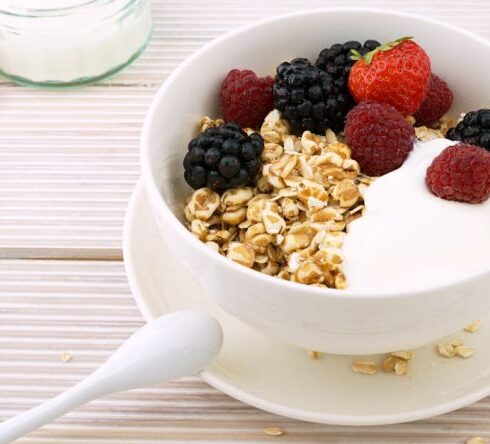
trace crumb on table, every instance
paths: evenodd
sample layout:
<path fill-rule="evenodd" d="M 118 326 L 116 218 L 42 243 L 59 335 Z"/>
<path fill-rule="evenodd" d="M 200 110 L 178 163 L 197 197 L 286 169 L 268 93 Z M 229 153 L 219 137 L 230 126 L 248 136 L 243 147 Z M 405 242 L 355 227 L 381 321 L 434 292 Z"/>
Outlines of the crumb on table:
<path fill-rule="evenodd" d="M 274 426 L 264 427 L 264 434 L 268 435 L 269 436 L 273 436 L 278 437 L 284 435 L 285 433 L 284 429 L 283 428 Z"/>

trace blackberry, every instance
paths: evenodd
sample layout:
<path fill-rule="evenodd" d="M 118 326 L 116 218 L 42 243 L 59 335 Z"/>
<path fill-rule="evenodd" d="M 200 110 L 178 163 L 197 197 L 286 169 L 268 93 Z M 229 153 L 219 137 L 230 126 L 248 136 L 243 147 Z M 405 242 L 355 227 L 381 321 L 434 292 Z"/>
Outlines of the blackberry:
<path fill-rule="evenodd" d="M 328 127 L 336 132 L 342 131 L 345 123 L 346 114 L 356 104 L 348 91 L 347 81 L 350 68 L 355 62 L 351 57 L 350 50 L 354 49 L 363 55 L 379 46 L 379 42 L 372 40 L 367 40 L 363 46 L 360 42 L 351 41 L 341 44 L 336 44 L 321 51 L 315 64 L 311 64 L 307 59 L 299 58 L 283 63 L 278 67 L 273 90 L 274 103 L 276 107 L 290 123 L 293 132 L 298 134 L 305 130 L 309 130 L 316 133 L 323 133 Z"/>
<path fill-rule="evenodd" d="M 461 141 L 468 144 L 477 145 L 484 148 L 488 151 L 490 151 L 490 109 L 480 109 L 480 110 L 468 112 L 457 126 L 448 130 L 446 137 L 451 140 L 457 141 Z"/>
<path fill-rule="evenodd" d="M 352 54 L 350 50 L 354 50 L 363 56 L 381 45 L 377 40 L 366 40 L 363 46 L 359 41 L 348 41 L 343 44 L 337 43 L 329 47 L 322 50 L 319 54 L 314 66 L 316 66 L 325 71 L 332 76 L 334 80 L 339 79 L 347 79 L 351 67 L 356 61 L 351 58 Z"/>
<path fill-rule="evenodd" d="M 348 94 L 332 95 L 333 84 L 329 75 L 310 63 L 307 59 L 298 58 L 289 62 L 285 62 L 278 66 L 273 91 L 274 105 L 280 111 L 282 115 L 290 124 L 293 133 L 300 134 L 306 130 L 316 133 L 323 133 L 328 127 L 336 131 L 340 130 L 343 125 L 344 117 L 349 108 L 350 99 Z"/>
<path fill-rule="evenodd" d="M 229 188 L 252 184 L 261 166 L 261 156 L 264 146 L 263 138 L 257 133 L 253 133 L 249 136 L 236 123 L 227 123 L 216 127 L 209 128 L 191 141 L 188 146 L 188 151 L 183 161 L 185 181 L 194 189 L 208 187 L 216 191 L 223 191 Z"/>
<path fill-rule="evenodd" d="M 331 77 L 332 89 L 330 95 L 335 97 L 341 95 L 346 98 L 347 103 L 345 107 L 346 111 L 340 112 L 337 121 L 336 128 L 331 128 L 335 131 L 341 131 L 345 123 L 345 116 L 350 109 L 356 104 L 348 89 L 348 77 L 351 68 L 356 61 L 352 59 L 352 49 L 362 56 L 382 45 L 377 40 L 366 40 L 363 45 L 358 41 L 348 41 L 342 44 L 338 43 L 322 50 L 319 54 L 314 65 L 325 71 Z"/>

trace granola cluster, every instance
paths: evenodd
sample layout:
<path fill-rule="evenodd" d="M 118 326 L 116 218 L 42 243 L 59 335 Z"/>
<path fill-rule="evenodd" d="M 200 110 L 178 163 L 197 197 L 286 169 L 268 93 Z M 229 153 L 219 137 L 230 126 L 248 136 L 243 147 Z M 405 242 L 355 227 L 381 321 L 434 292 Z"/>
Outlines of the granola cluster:
<path fill-rule="evenodd" d="M 357 360 L 351 363 L 351 368 L 353 372 L 366 375 L 372 375 L 378 373 L 380 368 L 386 373 L 392 373 L 398 376 L 408 375 L 415 355 L 414 351 L 398 351 L 387 354 L 380 365 L 371 359 Z M 457 338 L 437 344 L 435 350 L 441 357 L 448 358 L 471 358 L 476 352 L 476 348 L 465 345 L 462 339 Z M 480 329 L 482 324 L 481 320 L 476 320 L 462 329 L 467 333 L 476 333 Z M 308 351 L 308 355 L 313 359 L 317 359 L 323 354 L 315 351 Z"/>
<path fill-rule="evenodd" d="M 262 171 L 255 187 L 244 187 L 228 189 L 220 196 L 209 188 L 198 189 L 186 201 L 184 214 L 191 232 L 213 250 L 240 264 L 267 274 L 300 283 L 324 287 L 342 289 L 346 287 L 346 280 L 341 268 L 343 257 L 341 248 L 348 225 L 363 214 L 363 192 L 373 179 L 362 175 L 357 162 L 351 158 L 349 147 L 339 141 L 336 135 L 329 129 L 323 137 L 306 131 L 299 137 L 290 134 L 287 122 L 282 120 L 278 111 L 271 111 L 259 131 L 265 143 L 262 155 Z M 200 131 L 220 123 L 204 117 L 200 124 Z M 247 134 L 253 130 L 246 129 Z"/>
<path fill-rule="evenodd" d="M 444 115 L 435 125 L 431 126 L 419 126 L 415 127 L 415 134 L 418 140 L 424 141 L 428 141 L 440 138 L 445 138 L 448 130 L 456 125 L 456 121 L 451 119 Z M 413 116 L 408 116 L 407 120 L 411 125 L 415 125 L 415 120 Z"/>
<path fill-rule="evenodd" d="M 386 373 L 392 373 L 398 376 L 403 376 L 408 374 L 412 360 L 414 356 L 414 352 L 410 351 L 396 351 L 388 354 L 384 359 L 380 367 L 376 362 L 369 360 L 364 360 L 354 361 L 351 365 L 351 369 L 356 373 L 371 375 L 378 373 L 380 368 Z"/>
<path fill-rule="evenodd" d="M 437 346 L 437 350 L 440 356 L 447 358 L 459 357 L 464 358 L 468 358 L 474 355 L 476 351 L 476 349 L 472 347 L 466 346 L 461 339 L 457 338 L 445 343 L 439 343 Z"/>

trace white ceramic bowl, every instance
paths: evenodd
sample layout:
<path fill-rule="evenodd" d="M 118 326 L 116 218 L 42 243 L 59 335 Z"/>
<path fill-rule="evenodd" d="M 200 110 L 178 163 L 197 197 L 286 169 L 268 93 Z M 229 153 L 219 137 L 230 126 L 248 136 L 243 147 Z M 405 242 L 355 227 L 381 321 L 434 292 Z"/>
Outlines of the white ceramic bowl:
<path fill-rule="evenodd" d="M 142 173 L 148 197 L 162 234 L 185 266 L 193 272 L 209 297 L 213 297 L 222 308 L 255 328 L 303 348 L 343 354 L 368 354 L 415 348 L 454 331 L 476 318 L 490 306 L 490 269 L 455 283 L 449 275 L 446 285 L 419 291 L 376 294 L 315 288 L 274 278 L 236 264 L 212 251 L 191 235 L 182 223 L 183 200 L 191 191 L 182 178 L 182 160 L 189 140 L 194 137 L 198 119 L 203 115 L 218 116 L 217 100 L 220 82 L 231 68 L 250 68 L 261 74 L 274 74 L 275 68 L 280 62 L 301 56 L 314 60 L 320 49 L 335 42 L 373 38 L 384 41 L 412 34 L 430 55 L 434 72 L 442 75 L 451 86 L 455 95 L 454 114 L 490 105 L 490 83 L 487 78 L 490 67 L 490 43 L 462 30 L 428 19 L 396 12 L 362 9 L 322 9 L 291 14 L 264 21 L 224 36 L 206 45 L 183 63 L 166 81 L 159 91 L 148 113 L 143 130 L 141 151 Z"/>

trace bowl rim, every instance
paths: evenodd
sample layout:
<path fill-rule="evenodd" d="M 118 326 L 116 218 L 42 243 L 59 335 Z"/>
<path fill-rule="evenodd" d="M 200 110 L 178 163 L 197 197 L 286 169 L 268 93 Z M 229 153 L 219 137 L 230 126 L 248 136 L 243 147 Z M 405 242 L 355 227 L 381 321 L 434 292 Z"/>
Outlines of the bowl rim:
<path fill-rule="evenodd" d="M 261 280 L 266 284 L 274 285 L 314 296 L 323 296 L 340 300 L 373 299 L 395 299 L 432 292 L 440 292 L 457 285 L 462 285 L 490 274 L 490 269 L 484 269 L 470 274 L 462 278 L 447 281 L 436 285 L 417 287 L 407 290 L 372 291 L 325 288 L 320 288 L 277 278 L 240 265 L 213 251 L 192 235 L 171 210 L 160 192 L 159 187 L 152 173 L 151 162 L 149 154 L 150 138 L 150 129 L 155 120 L 156 110 L 160 102 L 175 81 L 184 70 L 203 54 L 211 50 L 225 41 L 247 33 L 259 27 L 290 18 L 320 14 L 342 14 L 347 12 L 381 15 L 407 18 L 444 28 L 485 45 L 490 49 L 490 41 L 482 37 L 458 27 L 432 18 L 424 17 L 416 14 L 381 8 L 349 7 L 337 7 L 333 8 L 315 8 L 301 10 L 266 18 L 224 34 L 210 41 L 197 50 L 178 65 L 162 84 L 154 97 L 146 114 L 143 125 L 140 142 L 140 157 L 141 173 L 153 212 L 157 210 L 170 225 L 175 230 L 195 249 L 200 249 L 208 261 L 218 261 L 221 267 L 230 268 L 239 273 L 246 274 L 249 278 Z"/>

